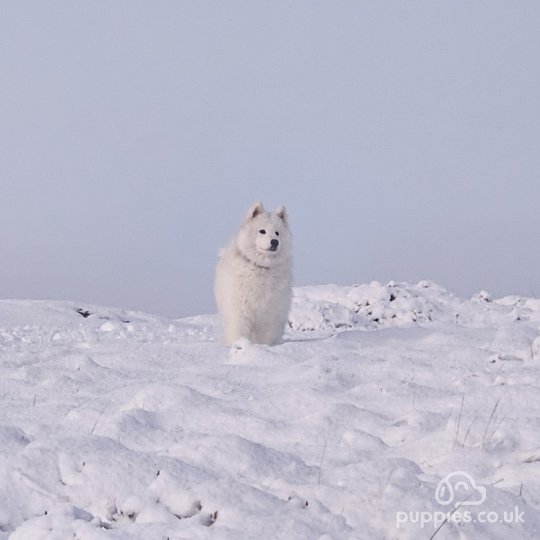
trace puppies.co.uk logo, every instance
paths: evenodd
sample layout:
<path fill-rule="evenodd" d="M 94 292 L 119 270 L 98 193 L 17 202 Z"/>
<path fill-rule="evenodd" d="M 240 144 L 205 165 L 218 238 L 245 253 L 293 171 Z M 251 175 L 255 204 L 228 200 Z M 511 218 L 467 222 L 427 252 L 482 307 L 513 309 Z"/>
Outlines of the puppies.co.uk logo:
<path fill-rule="evenodd" d="M 408 523 L 419 524 L 421 528 L 430 525 L 437 529 L 447 522 L 452 523 L 524 523 L 523 514 L 516 505 L 511 512 L 505 511 L 501 513 L 490 511 L 479 511 L 473 514 L 472 507 L 477 507 L 485 502 L 487 495 L 486 487 L 478 484 L 471 475 L 463 471 L 455 471 L 445 476 L 438 484 L 435 491 L 435 500 L 439 505 L 449 507 L 448 511 L 411 511 L 407 512 L 401 511 L 396 512 L 396 528 Z"/>
<path fill-rule="evenodd" d="M 457 471 L 449 474 L 438 483 L 435 494 L 435 498 L 438 503 L 442 505 L 448 505 L 453 504 L 456 508 L 461 506 L 470 505 L 480 505 L 486 500 L 486 488 L 483 486 L 478 486 L 472 476 L 465 472 L 461 471 Z"/>

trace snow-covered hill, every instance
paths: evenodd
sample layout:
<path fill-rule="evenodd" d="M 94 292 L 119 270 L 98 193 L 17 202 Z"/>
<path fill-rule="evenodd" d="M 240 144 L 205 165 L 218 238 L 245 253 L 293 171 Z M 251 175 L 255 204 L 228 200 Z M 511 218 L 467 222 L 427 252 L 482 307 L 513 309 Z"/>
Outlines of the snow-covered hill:
<path fill-rule="evenodd" d="M 0 301 L 0 540 L 69 539 L 231 539 L 335 540 L 356 539 L 511 539 L 540 538 L 540 300 L 515 297 L 493 300 L 485 292 L 465 301 L 430 282 L 415 285 L 398 283 L 352 286 L 318 286 L 296 289 L 286 342 L 274 348 L 241 343 L 229 350 L 219 344 L 216 316 L 172 320 L 121 310 L 68 302 Z M 469 486 L 441 482 L 450 473 L 459 473 Z"/>

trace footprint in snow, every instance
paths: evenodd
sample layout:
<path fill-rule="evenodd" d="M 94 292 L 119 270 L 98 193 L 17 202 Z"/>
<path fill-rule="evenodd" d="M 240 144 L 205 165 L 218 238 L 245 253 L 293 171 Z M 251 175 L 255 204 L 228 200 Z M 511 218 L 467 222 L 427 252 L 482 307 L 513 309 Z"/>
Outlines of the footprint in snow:
<path fill-rule="evenodd" d="M 295 508 L 302 509 L 307 509 L 309 505 L 308 501 L 295 495 L 292 495 L 288 497 L 287 504 Z"/>

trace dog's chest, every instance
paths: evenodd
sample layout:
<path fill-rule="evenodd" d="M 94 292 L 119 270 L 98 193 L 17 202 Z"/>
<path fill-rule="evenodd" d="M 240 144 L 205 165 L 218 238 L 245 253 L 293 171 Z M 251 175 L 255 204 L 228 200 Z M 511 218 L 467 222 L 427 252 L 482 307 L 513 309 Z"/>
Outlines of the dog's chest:
<path fill-rule="evenodd" d="M 286 291 L 289 287 L 289 279 L 287 274 L 280 268 L 261 268 L 252 266 L 251 268 L 244 268 L 238 284 L 244 295 L 259 303 L 266 304 L 271 304 L 279 299 Z"/>

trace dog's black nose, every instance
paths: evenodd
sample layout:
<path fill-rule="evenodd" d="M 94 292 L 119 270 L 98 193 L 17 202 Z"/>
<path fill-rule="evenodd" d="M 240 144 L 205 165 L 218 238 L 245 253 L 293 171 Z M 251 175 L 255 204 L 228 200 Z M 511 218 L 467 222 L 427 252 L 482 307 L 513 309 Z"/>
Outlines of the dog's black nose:
<path fill-rule="evenodd" d="M 276 249 L 278 247 L 279 243 L 280 242 L 276 239 L 272 239 L 270 242 L 271 247 L 272 249 Z"/>

